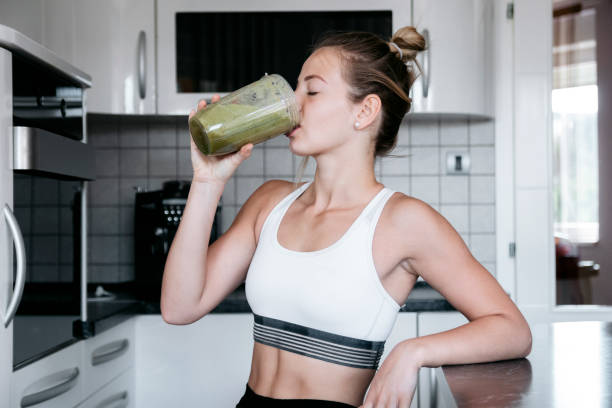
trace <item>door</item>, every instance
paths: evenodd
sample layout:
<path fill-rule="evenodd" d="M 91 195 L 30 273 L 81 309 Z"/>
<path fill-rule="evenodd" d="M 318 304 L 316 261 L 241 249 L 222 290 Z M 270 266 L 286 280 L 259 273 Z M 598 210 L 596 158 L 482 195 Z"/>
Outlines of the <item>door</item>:
<path fill-rule="evenodd" d="M 612 5 L 608 2 L 592 3 L 579 0 L 572 8 L 562 3 L 555 3 L 553 9 L 553 79 L 552 102 L 553 126 L 553 207 L 554 222 L 556 297 L 555 305 L 589 305 L 612 306 L 612 223 L 609 209 L 612 201 L 611 162 L 612 145 L 610 136 L 612 104 L 611 70 L 612 62 L 610 17 L 612 19 Z"/>
<path fill-rule="evenodd" d="M 0 218 L 0 406 L 8 405 L 10 393 L 10 381 L 12 370 L 12 324 L 5 327 L 4 322 L 12 291 L 12 241 L 9 234 L 9 229 L 4 212 L 5 204 L 12 208 L 12 136 L 6 133 L 12 129 L 12 109 L 0 109 L 0 203 L 2 214 Z M 11 71 L 12 61 L 10 52 L 0 47 L 0 106 L 7 107 L 12 106 L 12 76 Z"/>

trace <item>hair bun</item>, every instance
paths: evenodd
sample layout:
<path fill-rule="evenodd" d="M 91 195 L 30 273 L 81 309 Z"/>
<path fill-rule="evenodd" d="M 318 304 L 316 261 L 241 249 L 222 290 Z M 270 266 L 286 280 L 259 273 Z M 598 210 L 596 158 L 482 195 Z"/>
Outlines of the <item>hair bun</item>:
<path fill-rule="evenodd" d="M 389 46 L 390 50 L 398 55 L 404 63 L 417 59 L 416 56 L 419 51 L 423 51 L 426 47 L 425 39 L 413 26 L 406 26 L 397 30 L 393 35 Z M 401 57 L 398 49 L 391 43 L 393 43 L 402 50 Z"/>

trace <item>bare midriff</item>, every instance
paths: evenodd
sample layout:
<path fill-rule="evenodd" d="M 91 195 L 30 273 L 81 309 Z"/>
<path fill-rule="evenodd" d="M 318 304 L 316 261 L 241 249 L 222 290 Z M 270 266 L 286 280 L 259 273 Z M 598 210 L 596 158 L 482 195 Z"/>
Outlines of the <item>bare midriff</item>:
<path fill-rule="evenodd" d="M 280 399 L 316 399 L 343 402 L 357 407 L 361 405 L 367 389 L 375 373 L 374 369 L 355 368 L 336 364 L 304 356 L 259 343 L 255 341 L 250 376 L 248 382 L 249 386 L 256 393 L 263 396 Z"/>

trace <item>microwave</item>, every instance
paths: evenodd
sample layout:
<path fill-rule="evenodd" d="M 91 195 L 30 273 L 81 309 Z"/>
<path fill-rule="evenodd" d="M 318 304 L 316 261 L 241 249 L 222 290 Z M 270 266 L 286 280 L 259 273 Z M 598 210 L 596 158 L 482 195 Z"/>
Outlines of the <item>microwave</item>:
<path fill-rule="evenodd" d="M 230 0 L 222 2 L 205 2 L 198 0 L 157 0 L 157 49 L 158 113 L 184 115 L 194 109 L 200 99 L 210 99 L 216 92 L 222 96 L 258 79 L 267 73 L 281 74 L 294 88 L 303 63 L 308 56 L 312 46 L 321 35 L 335 31 L 370 31 L 389 39 L 394 31 L 411 23 L 410 2 L 398 0 L 355 0 L 351 1 L 331 0 L 316 0 L 309 2 L 280 2 L 276 0 L 263 0 L 255 2 L 244 0 Z"/>

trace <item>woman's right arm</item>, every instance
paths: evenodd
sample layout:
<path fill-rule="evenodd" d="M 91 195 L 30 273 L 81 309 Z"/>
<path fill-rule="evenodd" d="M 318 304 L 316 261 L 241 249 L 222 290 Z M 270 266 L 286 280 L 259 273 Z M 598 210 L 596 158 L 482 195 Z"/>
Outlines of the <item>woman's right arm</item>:
<path fill-rule="evenodd" d="M 257 196 L 262 195 L 254 193 L 241 210 L 229 230 L 209 247 L 208 245 L 217 206 L 227 181 L 241 162 L 250 156 L 253 145 L 248 143 L 237 152 L 221 156 L 206 156 L 202 154 L 191 139 L 191 157 L 194 173 L 188 197 L 181 220 L 168 254 L 163 274 L 160 304 L 162 316 L 165 321 L 172 324 L 187 324 L 196 321 L 211 310 L 244 280 L 250 262 L 255 249 L 254 224 L 259 209 Z M 216 286 L 205 297 L 204 290 L 206 283 Z M 206 103 L 202 100 L 198 105 L 198 110 L 205 108 Z M 220 98 L 216 94 L 213 103 Z M 196 113 L 192 111 L 189 117 Z"/>

